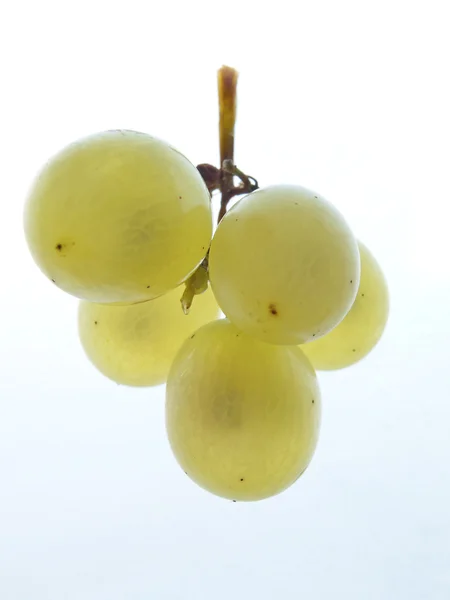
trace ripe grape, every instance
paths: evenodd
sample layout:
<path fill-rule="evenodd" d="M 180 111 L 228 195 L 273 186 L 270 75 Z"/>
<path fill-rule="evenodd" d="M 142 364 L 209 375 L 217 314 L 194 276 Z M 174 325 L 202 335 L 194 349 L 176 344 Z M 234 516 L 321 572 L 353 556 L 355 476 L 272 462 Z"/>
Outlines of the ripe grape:
<path fill-rule="evenodd" d="M 98 304 L 81 301 L 79 307 L 79 334 L 82 345 L 88 357 L 101 373 L 118 383 L 131 386 L 151 386 L 164 383 L 175 355 L 186 338 L 202 325 L 219 317 L 219 308 L 210 288 L 202 294 L 195 297 L 192 307 L 188 315 L 183 314 L 180 301 L 182 290 L 178 288 L 165 295 L 151 301 L 125 306 Z"/>
<path fill-rule="evenodd" d="M 198 171 L 183 155 L 166 143 L 148 135 L 131 131 L 117 130 L 99 133 L 77 141 L 62 150 L 46 164 L 32 186 L 25 208 L 24 222 L 26 238 L 34 260 L 45 274 L 60 288 L 73 295 L 89 301 L 107 303 L 133 303 L 157 297 L 174 288 L 187 278 L 206 255 L 212 234 L 212 219 L 209 193 Z"/>
<path fill-rule="evenodd" d="M 197 484 L 216 495 L 235 500 L 259 500 L 275 495 L 292 485 L 306 469 L 314 453 L 319 433 L 321 401 L 315 372 L 300 348 L 266 344 L 241 332 L 227 320 L 223 319 L 203 326 L 183 344 L 172 365 L 167 382 L 166 397 L 166 426 L 171 447 L 181 467 Z"/>
<path fill-rule="evenodd" d="M 220 307 L 227 317 L 244 332 L 273 344 L 299 344 L 326 334 L 341 321 L 352 305 L 358 288 L 360 272 L 359 254 L 356 240 L 341 214 L 329 203 L 317 194 L 299 186 L 277 185 L 253 192 L 235 204 L 220 222 L 211 244 L 209 266 L 211 284 Z"/>
<path fill-rule="evenodd" d="M 375 258 L 363 244 L 359 241 L 359 247 L 361 262 L 361 274 L 360 283 L 356 299 L 352 307 L 341 323 L 329 333 L 318 340 L 300 346 L 316 369 L 325 370 L 341 369 L 357 362 L 367 355 L 379 341 L 384 330 L 388 318 L 389 304 L 388 287 L 382 271 Z"/>

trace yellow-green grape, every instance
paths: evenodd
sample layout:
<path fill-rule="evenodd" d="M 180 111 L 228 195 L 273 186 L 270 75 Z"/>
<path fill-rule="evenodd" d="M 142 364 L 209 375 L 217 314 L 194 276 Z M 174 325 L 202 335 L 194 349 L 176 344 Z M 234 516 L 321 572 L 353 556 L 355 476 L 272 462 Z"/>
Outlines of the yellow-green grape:
<path fill-rule="evenodd" d="M 341 321 L 352 305 L 359 285 L 360 263 L 357 243 L 348 225 L 337 209 L 317 194 L 299 186 L 277 185 L 253 192 L 234 205 L 221 221 L 212 240 L 209 258 L 209 268 L 211 284 L 218 303 L 227 318 L 246 333 L 272 344 L 300 344 L 323 335 L 332 329 Z"/>
<path fill-rule="evenodd" d="M 341 323 L 329 333 L 318 340 L 302 345 L 302 349 L 316 369 L 323 370 L 331 370 L 340 369 L 352 365 L 366 356 L 380 340 L 388 319 L 389 307 L 388 287 L 382 271 L 374 257 L 360 241 L 359 246 L 361 262 L 361 274 L 360 283 L 356 299 L 352 307 Z"/>
<path fill-rule="evenodd" d="M 100 372 L 117 383 L 132 386 L 151 386 L 165 383 L 173 359 L 185 339 L 201 326 L 219 317 L 219 308 L 210 288 L 202 294 L 195 297 L 188 316 L 183 313 L 180 300 L 183 289 L 178 288 L 161 297 L 142 303 L 125 306 L 98 304 L 81 301 L 79 307 L 79 334 L 82 345 L 88 357 Z"/>
<path fill-rule="evenodd" d="M 170 444 L 178 462 L 189 477 L 209 492 L 228 499 L 248 501 L 260 500 L 282 492 L 297 480 L 307 467 L 314 453 L 319 433 L 321 404 L 320 394 L 315 373 L 311 365 L 299 348 L 266 344 L 244 334 L 227 320 L 223 319 L 206 325 L 185 341 L 176 357 L 169 373 L 166 391 L 166 425 Z"/>
<path fill-rule="evenodd" d="M 212 234 L 212 219 L 209 193 L 197 169 L 181 154 L 165 142 L 145 134 L 124 130 L 103 132 L 81 139 L 62 150 L 46 164 L 32 186 L 25 207 L 24 222 L 26 238 L 32 255 L 39 268 L 60 288 L 77 297 L 94 302 L 111 303 L 133 303 L 157 297 L 176 287 L 190 275 L 206 254 Z"/>

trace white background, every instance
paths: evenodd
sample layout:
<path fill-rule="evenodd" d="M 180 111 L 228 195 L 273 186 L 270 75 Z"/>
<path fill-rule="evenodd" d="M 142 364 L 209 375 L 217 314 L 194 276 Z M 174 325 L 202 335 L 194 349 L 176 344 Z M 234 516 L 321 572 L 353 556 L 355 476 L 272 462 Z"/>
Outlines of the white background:
<path fill-rule="evenodd" d="M 448 216 L 450 201 L 449 40 L 447 2 L 318 0 L 285 2 L 186 1 L 179 5 L 161 2 L 52 2 L 6 2 L 0 10 L 1 115 L 0 144 L 1 213 L 0 226 L 0 599 L 5 600 L 235 600 L 247 599 L 442 600 L 450 598 L 450 246 Z M 339 207 L 357 234 L 377 256 L 389 281 L 392 305 L 389 326 L 381 343 L 366 361 L 346 371 L 320 376 L 323 398 L 323 424 L 319 447 L 310 468 L 296 485 L 278 497 L 258 503 L 232 503 L 209 495 L 188 480 L 172 458 L 164 432 L 164 388 L 137 391 L 109 383 L 89 365 L 76 338 L 76 301 L 50 285 L 31 261 L 22 235 L 22 204 L 32 177 L 49 156 L 77 137 L 104 129 L 127 128 L 145 131 L 168 140 L 195 162 L 218 162 L 216 71 L 224 62 L 240 70 L 236 164 L 262 183 L 297 183 L 317 190 Z"/>

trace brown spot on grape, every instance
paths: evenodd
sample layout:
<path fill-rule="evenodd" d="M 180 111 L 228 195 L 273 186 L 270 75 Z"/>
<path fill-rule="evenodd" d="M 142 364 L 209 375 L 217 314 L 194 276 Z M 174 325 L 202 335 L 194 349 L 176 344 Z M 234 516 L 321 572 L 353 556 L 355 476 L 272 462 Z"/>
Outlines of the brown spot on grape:
<path fill-rule="evenodd" d="M 98 321 L 94 321 L 94 324 L 97 325 L 98 323 Z"/>
<path fill-rule="evenodd" d="M 278 311 L 275 304 L 273 303 L 272 302 L 269 306 L 269 311 L 272 315 L 276 316 L 278 315 Z"/>
<path fill-rule="evenodd" d="M 149 285 L 147 285 L 147 289 L 148 289 L 152 286 Z"/>
<path fill-rule="evenodd" d="M 240 481 L 243 482 L 244 480 L 244 478 L 241 478 Z"/>
<path fill-rule="evenodd" d="M 312 337 L 315 337 L 316 334 L 314 334 L 316 333 L 312 334 Z"/>
<path fill-rule="evenodd" d="M 179 196 L 179 200 L 183 199 L 182 198 L 182 196 Z"/>
<path fill-rule="evenodd" d="M 232 500 L 233 504 L 234 503 L 238 502 L 236 500 Z"/>
<path fill-rule="evenodd" d="M 362 293 L 361 296 L 364 297 L 364 293 Z"/>
<path fill-rule="evenodd" d="M 316 403 L 315 402 L 314 398 L 313 400 L 312 398 L 312 404 Z"/>
<path fill-rule="evenodd" d="M 63 244 L 59 243 L 56 246 L 56 250 L 61 251 L 63 246 L 61 245 Z"/>
<path fill-rule="evenodd" d="M 195 332 L 194 334 L 190 336 L 190 339 L 193 339 L 195 336 Z"/>
<path fill-rule="evenodd" d="M 54 283 L 56 283 L 54 279 L 52 279 L 50 280 Z"/>
<path fill-rule="evenodd" d="M 350 280 L 351 285 L 353 282 L 353 280 Z"/>
<path fill-rule="evenodd" d="M 351 350 L 354 352 L 356 352 L 356 349 Z"/>

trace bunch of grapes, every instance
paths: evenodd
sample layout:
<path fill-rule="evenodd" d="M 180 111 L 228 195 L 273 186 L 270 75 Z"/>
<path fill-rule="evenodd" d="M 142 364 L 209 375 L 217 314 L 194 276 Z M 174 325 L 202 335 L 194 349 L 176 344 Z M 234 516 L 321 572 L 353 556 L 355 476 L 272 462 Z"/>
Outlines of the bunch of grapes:
<path fill-rule="evenodd" d="M 259 188 L 257 181 L 239 170 L 233 162 L 237 72 L 225 66 L 219 70 L 220 140 L 221 168 L 206 164 L 195 167 L 180 152 L 158 138 L 128 130 L 107 131 L 76 141 L 49 160 L 36 179 L 26 201 L 24 221 L 26 239 L 33 258 L 44 274 L 59 288 L 80 299 L 78 318 L 80 340 L 88 357 L 104 376 L 127 386 L 152 386 L 166 383 L 166 426 L 170 445 L 179 464 L 189 477 L 211 493 L 233 500 L 258 500 L 278 494 L 296 481 L 309 465 L 317 444 L 320 425 L 321 399 L 315 370 L 331 370 L 350 366 L 368 354 L 381 337 L 388 317 L 388 291 L 382 271 L 366 246 L 357 241 L 340 212 L 319 194 L 294 184 Z M 215 191 L 221 192 L 220 219 L 214 232 L 211 204 Z M 243 196 L 226 212 L 231 198 Z"/>

